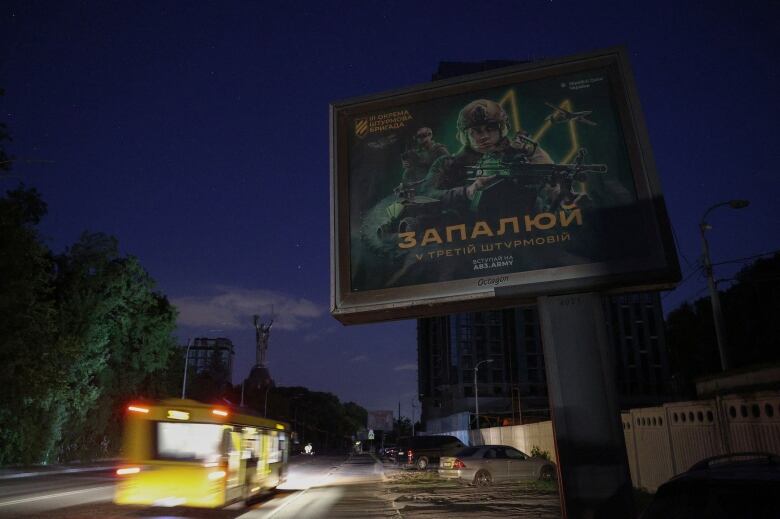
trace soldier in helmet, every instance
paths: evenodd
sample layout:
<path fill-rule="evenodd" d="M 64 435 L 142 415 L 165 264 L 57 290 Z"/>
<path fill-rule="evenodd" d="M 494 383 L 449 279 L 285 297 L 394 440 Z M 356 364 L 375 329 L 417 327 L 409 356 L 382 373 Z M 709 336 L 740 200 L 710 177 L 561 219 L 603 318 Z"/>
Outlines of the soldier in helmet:
<path fill-rule="evenodd" d="M 536 198 L 536 190 L 523 186 L 517 186 L 491 176 L 479 177 L 469 184 L 467 177 L 469 168 L 488 158 L 509 162 L 524 160 L 533 163 L 552 163 L 549 155 L 524 134 L 518 134 L 510 141 L 510 126 L 507 114 L 498 103 L 485 99 L 478 99 L 469 103 L 460 111 L 457 122 L 457 136 L 463 148 L 454 155 L 441 158 L 433 164 L 427 178 L 428 191 L 430 195 L 441 199 L 446 207 L 460 213 L 467 211 L 500 216 L 511 216 L 531 212 Z M 483 196 L 489 188 L 491 196 Z"/>
<path fill-rule="evenodd" d="M 403 171 L 402 182 L 406 184 L 418 181 L 424 179 L 433 163 L 441 157 L 449 155 L 449 151 L 445 145 L 434 140 L 431 128 L 427 127 L 419 127 L 414 135 L 415 147 L 404 152 L 402 156 L 402 161 Z"/>

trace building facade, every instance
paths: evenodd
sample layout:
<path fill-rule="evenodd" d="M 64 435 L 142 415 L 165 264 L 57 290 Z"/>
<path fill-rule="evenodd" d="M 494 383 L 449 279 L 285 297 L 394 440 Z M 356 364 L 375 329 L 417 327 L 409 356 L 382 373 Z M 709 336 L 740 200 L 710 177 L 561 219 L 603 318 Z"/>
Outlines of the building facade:
<path fill-rule="evenodd" d="M 459 314 L 418 320 L 418 384 L 423 423 L 475 411 L 475 387 L 479 397 L 480 415 L 484 426 L 517 423 L 527 423 L 549 418 L 545 365 L 537 307 L 529 305 L 510 309 Z M 669 396 L 669 371 L 663 334 L 663 316 L 658 293 L 644 293 L 605 298 L 604 303 L 611 348 L 614 360 L 614 372 L 621 408 L 650 405 L 661 401 Z M 475 386 L 475 367 L 479 363 Z"/>

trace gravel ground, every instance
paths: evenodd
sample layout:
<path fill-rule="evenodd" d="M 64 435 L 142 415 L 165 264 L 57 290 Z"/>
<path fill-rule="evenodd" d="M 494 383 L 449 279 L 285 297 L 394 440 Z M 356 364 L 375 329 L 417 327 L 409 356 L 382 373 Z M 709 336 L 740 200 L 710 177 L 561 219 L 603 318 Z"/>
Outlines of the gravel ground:
<path fill-rule="evenodd" d="M 448 517 L 461 518 L 487 518 L 506 517 L 529 518 L 561 518 L 560 507 L 556 483 L 530 481 L 526 482 L 498 483 L 486 488 L 478 488 L 454 481 L 441 479 L 436 472 L 430 471 L 426 472 L 398 470 L 385 466 L 387 480 L 383 485 L 386 498 L 391 499 L 402 517 L 411 519 Z"/>

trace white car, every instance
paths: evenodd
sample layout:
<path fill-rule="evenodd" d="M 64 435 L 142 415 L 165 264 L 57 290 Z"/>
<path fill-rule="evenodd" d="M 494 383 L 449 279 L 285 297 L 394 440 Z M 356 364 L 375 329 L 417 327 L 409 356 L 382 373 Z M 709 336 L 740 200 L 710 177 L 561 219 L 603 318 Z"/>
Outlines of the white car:
<path fill-rule="evenodd" d="M 510 446 L 500 445 L 485 445 L 464 448 L 453 457 L 442 457 L 438 473 L 443 478 L 464 480 L 477 486 L 487 486 L 496 481 L 529 479 L 540 480 L 553 480 L 557 477 L 555 464 L 541 457 L 531 457 Z"/>

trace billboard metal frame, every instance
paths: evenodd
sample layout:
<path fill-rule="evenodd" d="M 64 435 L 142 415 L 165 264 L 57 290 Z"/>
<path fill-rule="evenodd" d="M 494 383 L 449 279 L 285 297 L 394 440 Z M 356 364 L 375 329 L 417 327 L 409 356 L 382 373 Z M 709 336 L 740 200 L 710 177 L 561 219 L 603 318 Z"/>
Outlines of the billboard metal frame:
<path fill-rule="evenodd" d="M 593 53 L 561 59 L 520 65 L 420 85 L 404 89 L 336 102 L 330 105 L 331 245 L 331 314 L 343 324 L 353 324 L 422 317 L 458 312 L 501 308 L 534 301 L 539 296 L 595 291 L 611 293 L 672 288 L 680 278 L 680 267 L 636 89 L 625 49 L 614 48 Z M 371 111 L 390 110 L 397 107 L 480 90 L 587 71 L 596 69 L 606 70 L 626 147 L 637 198 L 652 253 L 644 260 L 597 262 L 512 273 L 500 284 L 480 284 L 480 277 L 357 292 L 351 287 L 349 160 L 348 135 L 352 118 Z"/>

